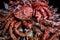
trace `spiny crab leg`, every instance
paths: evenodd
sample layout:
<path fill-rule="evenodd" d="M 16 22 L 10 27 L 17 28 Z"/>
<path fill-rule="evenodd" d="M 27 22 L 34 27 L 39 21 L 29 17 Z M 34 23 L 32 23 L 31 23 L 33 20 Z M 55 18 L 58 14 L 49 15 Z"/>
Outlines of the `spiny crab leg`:
<path fill-rule="evenodd" d="M 47 7 L 50 7 L 46 4 L 48 3 L 40 2 L 39 2 L 41 6 L 49 8 Z"/>
<path fill-rule="evenodd" d="M 0 18 L 0 20 L 1 22 L 5 21 L 8 17 L 7 16 L 5 17 Z"/>
<path fill-rule="evenodd" d="M 14 30 L 17 35 L 21 36 L 25 36 L 25 34 L 17 29 L 21 26 L 21 22 L 17 22 L 14 26 Z"/>
<path fill-rule="evenodd" d="M 17 40 L 16 36 L 13 34 L 13 29 L 11 28 L 13 28 L 15 23 L 16 23 L 15 19 L 10 25 L 9 30 L 10 35 L 13 40 Z"/>
<path fill-rule="evenodd" d="M 59 35 L 59 31 L 56 30 L 55 33 L 49 40 L 52 40 Z"/>
<path fill-rule="evenodd" d="M 12 8 L 9 8 L 9 11 L 5 17 L 1 18 L 0 17 L 0 21 L 4 21 L 8 19 L 6 18 L 9 18 L 13 12 Z"/>
<path fill-rule="evenodd" d="M 40 6 L 49 8 L 49 7 L 46 3 L 42 2 L 34 2 L 32 3 L 33 7 L 40 7 Z M 34 6 L 34 4 L 35 4 L 35 5 Z"/>
<path fill-rule="evenodd" d="M 52 13 L 48 8 L 44 7 L 42 8 L 45 9 L 45 10 L 49 16 L 52 16 Z"/>
<path fill-rule="evenodd" d="M 50 29 L 47 28 L 45 31 L 45 35 L 44 33 L 43 38 L 42 40 L 46 40 L 46 39 L 50 32 Z"/>
<path fill-rule="evenodd" d="M 0 29 L 4 28 L 5 24 L 9 21 L 11 16 L 10 15 L 11 15 L 11 13 L 8 14 L 9 15 L 8 17 L 6 17 L 6 20 L 5 19 L 4 20 L 3 19 L 2 20 L 4 23 L 2 27 L 0 26 Z M 10 16 L 10 17 L 9 17 Z M 9 17 L 9 18 L 8 18 Z"/>
<path fill-rule="evenodd" d="M 44 17 L 45 20 L 47 17 L 47 15 L 44 9 L 42 7 L 40 10 L 42 13 Z"/>
<path fill-rule="evenodd" d="M 41 18 L 42 16 L 39 11 L 36 10 L 35 13 L 35 17 L 37 17 L 37 20 L 38 22 L 43 19 Z"/>
<path fill-rule="evenodd" d="M 41 7 L 37 8 L 39 9 L 35 8 L 38 10 L 39 10 L 44 18 L 45 20 L 47 18 L 47 14 L 46 11 L 48 10 L 46 10 Z M 48 14 L 50 15 L 49 12 Z"/>
<path fill-rule="evenodd" d="M 6 25 L 5 26 L 4 30 L 2 34 L 4 37 L 4 33 L 5 34 L 7 29 L 8 29 L 10 24 L 14 18 L 10 18 L 9 20 L 8 18 L 8 21 Z"/>

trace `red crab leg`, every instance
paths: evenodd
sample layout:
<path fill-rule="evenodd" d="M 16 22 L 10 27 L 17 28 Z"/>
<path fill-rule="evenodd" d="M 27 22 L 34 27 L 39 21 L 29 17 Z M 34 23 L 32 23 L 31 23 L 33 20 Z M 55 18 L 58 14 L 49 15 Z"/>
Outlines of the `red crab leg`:
<path fill-rule="evenodd" d="M 7 20 L 8 17 L 13 16 L 11 15 L 13 12 L 12 8 L 8 9 L 11 10 L 7 13 L 6 17 L 0 18 L 0 21 L 3 21 Z"/>
<path fill-rule="evenodd" d="M 45 34 L 42 36 L 42 39 L 44 40 L 49 36 L 50 28 L 48 28 L 42 24 L 40 24 L 41 28 L 41 29 L 45 30 Z M 46 33 L 48 34 L 46 35 L 45 36 Z M 47 31 L 48 32 L 46 32 L 46 31 Z"/>
<path fill-rule="evenodd" d="M 55 34 L 48 40 L 53 40 L 55 37 L 59 35 L 59 33 L 56 29 Z"/>
<path fill-rule="evenodd" d="M 45 20 L 47 17 L 47 15 L 43 8 L 40 9 L 40 10 L 42 13 L 44 17 Z"/>
<path fill-rule="evenodd" d="M 6 17 L 2 17 L 1 19 L 0 17 L 0 21 L 5 21 Z"/>
<path fill-rule="evenodd" d="M 49 6 L 47 4 L 43 2 L 39 2 L 41 6 L 46 7 L 48 8 Z"/>
<path fill-rule="evenodd" d="M 17 40 L 17 39 L 13 33 L 13 29 L 11 28 L 13 28 L 15 23 L 16 23 L 15 19 L 10 25 L 9 30 L 10 35 L 13 40 Z"/>
<path fill-rule="evenodd" d="M 4 23 L 2 27 L 0 25 L 0 29 L 2 29 L 5 25 L 9 19 L 8 17 L 10 16 L 11 17 L 10 15 L 12 14 L 10 13 L 9 13 L 6 18 L 3 19 L 3 17 L 1 21 L 4 21 Z M 5 19 L 6 19 L 6 20 L 5 21 Z"/>
<path fill-rule="evenodd" d="M 36 10 L 35 12 L 37 13 L 35 15 L 37 18 L 38 23 L 41 19 L 41 15 L 42 16 L 39 11 Z"/>
<path fill-rule="evenodd" d="M 46 40 L 46 39 L 50 32 L 50 29 L 48 27 L 45 31 L 45 35 L 44 33 L 42 40 Z"/>
<path fill-rule="evenodd" d="M 19 27 L 21 26 L 21 22 L 17 22 L 14 26 L 14 30 L 17 35 L 21 36 L 25 36 L 25 34 L 19 31 L 18 28 Z"/>
<path fill-rule="evenodd" d="M 45 8 L 45 10 L 50 17 L 52 15 L 52 13 L 47 7 L 43 7 L 44 10 Z"/>
<path fill-rule="evenodd" d="M 13 19 L 14 18 L 10 18 L 9 20 L 8 18 L 8 21 L 5 26 L 4 30 L 2 34 L 4 36 L 5 33 L 9 26 Z"/>

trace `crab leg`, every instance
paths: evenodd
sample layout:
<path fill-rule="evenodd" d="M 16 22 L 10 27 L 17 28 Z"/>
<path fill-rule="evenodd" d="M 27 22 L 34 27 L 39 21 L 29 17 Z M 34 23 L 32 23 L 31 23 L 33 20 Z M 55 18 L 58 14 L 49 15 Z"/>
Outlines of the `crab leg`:
<path fill-rule="evenodd" d="M 41 6 L 48 7 L 49 7 L 47 4 L 43 2 L 39 2 Z"/>
<path fill-rule="evenodd" d="M 47 7 L 43 7 L 43 8 L 47 13 L 50 17 L 52 14 L 52 13 Z"/>
<path fill-rule="evenodd" d="M 56 29 L 55 34 L 48 40 L 53 40 L 55 37 L 59 35 L 59 33 Z"/>
<path fill-rule="evenodd" d="M 8 16 L 9 18 L 13 12 L 11 8 L 8 10 L 11 10 L 7 13 L 6 17 L 4 17 L 0 18 L 0 21 L 4 21 L 7 20 Z"/>
<path fill-rule="evenodd" d="M 13 29 L 11 28 L 13 28 L 15 23 L 16 23 L 15 19 L 10 25 L 9 30 L 10 35 L 13 40 L 17 40 L 17 39 L 13 33 Z"/>
<path fill-rule="evenodd" d="M 45 20 L 47 17 L 47 15 L 43 8 L 40 9 L 40 10 L 42 13 L 44 17 Z"/>
<path fill-rule="evenodd" d="M 45 31 L 45 35 L 44 33 L 43 38 L 42 40 L 46 40 L 46 39 L 50 32 L 50 29 L 47 28 Z"/>
<path fill-rule="evenodd" d="M 25 36 L 25 34 L 19 31 L 18 28 L 19 27 L 21 26 L 21 22 L 17 22 L 14 26 L 14 29 L 15 33 L 19 35 L 20 36 Z"/>
<path fill-rule="evenodd" d="M 8 18 L 8 21 L 6 25 L 5 26 L 4 30 L 2 34 L 4 37 L 4 35 L 6 32 L 6 31 L 8 28 L 10 24 L 14 18 L 10 18 L 9 20 Z"/>
<path fill-rule="evenodd" d="M 4 28 L 4 27 L 9 20 L 11 18 L 7 18 L 4 22 L 3 26 L 0 26 L 0 29 Z"/>
<path fill-rule="evenodd" d="M 41 15 L 42 16 L 39 11 L 36 10 L 35 12 L 37 13 L 35 15 L 37 18 L 38 23 L 41 19 Z"/>
<path fill-rule="evenodd" d="M 50 30 L 50 28 L 48 28 L 42 24 L 40 24 L 41 26 L 41 30 L 45 30 L 45 32 L 42 37 L 42 40 L 47 40 L 45 39 L 49 36 Z"/>

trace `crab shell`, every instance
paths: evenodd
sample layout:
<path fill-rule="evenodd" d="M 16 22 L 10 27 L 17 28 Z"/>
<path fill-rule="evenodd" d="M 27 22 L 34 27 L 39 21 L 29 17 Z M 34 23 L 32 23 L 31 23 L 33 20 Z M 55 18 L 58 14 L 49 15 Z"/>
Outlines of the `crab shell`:
<path fill-rule="evenodd" d="M 23 7 L 19 7 L 21 8 L 17 10 L 14 14 L 15 17 L 21 20 L 28 20 L 32 17 L 33 11 L 33 9 L 31 7 L 27 6 L 21 6 Z"/>

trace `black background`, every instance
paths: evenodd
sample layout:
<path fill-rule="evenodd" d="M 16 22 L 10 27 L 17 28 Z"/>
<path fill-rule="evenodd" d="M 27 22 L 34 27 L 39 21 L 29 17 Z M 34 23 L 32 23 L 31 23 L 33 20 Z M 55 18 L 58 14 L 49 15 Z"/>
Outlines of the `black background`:
<path fill-rule="evenodd" d="M 49 5 L 53 5 L 53 6 L 58 8 L 58 12 L 60 13 L 60 0 L 48 0 L 50 1 L 49 4 Z"/>

